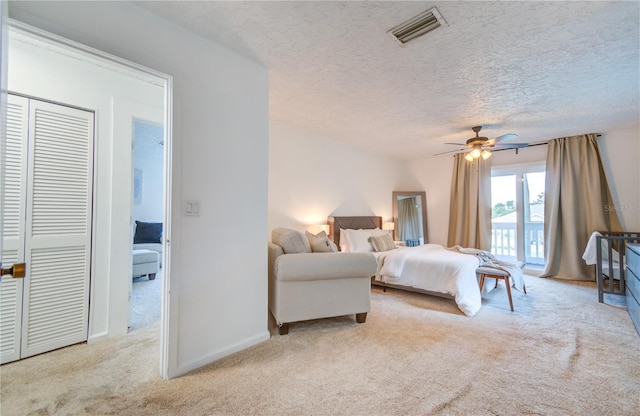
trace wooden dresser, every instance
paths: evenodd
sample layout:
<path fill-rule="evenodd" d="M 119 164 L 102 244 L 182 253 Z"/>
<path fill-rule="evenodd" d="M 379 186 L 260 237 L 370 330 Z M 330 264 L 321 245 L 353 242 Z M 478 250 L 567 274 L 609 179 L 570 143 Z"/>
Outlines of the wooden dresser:
<path fill-rule="evenodd" d="M 627 273 L 625 273 L 626 287 L 626 300 L 628 312 L 638 333 L 640 334 L 640 244 L 626 244 L 626 265 Z"/>

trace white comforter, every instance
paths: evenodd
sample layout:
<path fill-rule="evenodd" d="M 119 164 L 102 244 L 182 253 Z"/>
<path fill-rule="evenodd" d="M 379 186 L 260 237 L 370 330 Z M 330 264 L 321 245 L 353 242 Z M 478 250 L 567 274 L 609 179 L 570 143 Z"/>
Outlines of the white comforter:
<path fill-rule="evenodd" d="M 378 271 L 376 275 L 376 280 L 388 283 L 453 295 L 460 310 L 467 316 L 474 316 L 481 307 L 481 295 L 475 270 L 479 267 L 479 261 L 476 256 L 455 252 L 436 244 L 426 244 L 421 246 L 401 248 L 375 254 L 378 261 Z"/>

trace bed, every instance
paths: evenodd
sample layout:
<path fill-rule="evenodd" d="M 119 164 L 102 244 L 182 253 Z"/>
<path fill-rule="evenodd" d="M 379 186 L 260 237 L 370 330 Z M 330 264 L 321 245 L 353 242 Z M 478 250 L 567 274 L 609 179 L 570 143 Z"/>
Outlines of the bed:
<path fill-rule="evenodd" d="M 453 299 L 463 313 L 467 316 L 474 316 L 481 307 L 481 295 L 478 283 L 476 271 L 480 264 L 479 260 L 475 255 L 463 254 L 447 249 L 440 245 L 434 244 L 425 244 L 414 247 L 401 247 L 392 250 L 372 253 L 376 256 L 378 264 L 378 271 L 372 278 L 372 284 L 385 288 L 389 287 Z M 330 238 L 341 249 L 345 249 L 345 242 L 340 240 L 345 236 L 345 230 L 363 230 L 380 229 L 382 224 L 382 218 L 373 216 L 369 217 L 337 217 L 333 216 L 328 218 Z"/>

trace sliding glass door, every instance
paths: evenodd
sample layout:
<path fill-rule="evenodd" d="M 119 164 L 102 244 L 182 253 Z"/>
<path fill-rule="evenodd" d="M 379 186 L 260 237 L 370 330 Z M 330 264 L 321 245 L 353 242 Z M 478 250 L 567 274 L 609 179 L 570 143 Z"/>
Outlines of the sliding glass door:
<path fill-rule="evenodd" d="M 544 166 L 534 165 L 525 165 L 506 168 L 492 169 L 492 245 L 491 252 L 500 259 L 522 261 L 529 265 L 544 265 L 544 211 L 545 177 Z"/>

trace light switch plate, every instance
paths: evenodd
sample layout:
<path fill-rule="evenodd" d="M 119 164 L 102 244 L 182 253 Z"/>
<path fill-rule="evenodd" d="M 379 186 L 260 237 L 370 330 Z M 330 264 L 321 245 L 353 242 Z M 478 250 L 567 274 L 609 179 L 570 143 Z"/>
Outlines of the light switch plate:
<path fill-rule="evenodd" d="M 190 201 L 184 201 L 183 205 L 184 209 L 183 212 L 185 216 L 199 216 L 200 214 L 200 202 L 198 201 L 188 200 Z"/>

